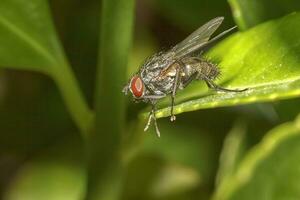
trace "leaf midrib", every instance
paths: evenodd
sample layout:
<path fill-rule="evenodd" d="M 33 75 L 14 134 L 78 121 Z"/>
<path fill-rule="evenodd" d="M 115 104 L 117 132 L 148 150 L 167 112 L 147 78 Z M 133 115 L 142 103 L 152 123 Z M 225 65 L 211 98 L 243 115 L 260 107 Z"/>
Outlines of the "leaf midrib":
<path fill-rule="evenodd" d="M 56 62 L 56 61 L 55 57 L 48 52 L 42 45 L 28 34 L 20 29 L 11 22 L 4 17 L 0 15 L 0 23 L 15 35 L 25 42 L 33 49 L 39 54 L 41 55 L 47 60 L 51 63 L 55 64 Z"/>
<path fill-rule="evenodd" d="M 193 111 L 195 109 L 187 109 L 183 110 L 179 107 L 185 107 L 183 106 L 188 105 L 188 107 L 192 107 L 192 105 L 196 105 L 200 103 L 201 100 L 206 97 L 203 97 L 198 99 L 192 100 L 190 100 L 180 103 L 174 107 L 174 110 L 176 114 L 179 114 L 185 112 Z M 257 90 L 262 90 L 261 88 L 264 87 L 270 87 L 275 86 L 273 87 L 278 88 L 278 86 L 286 84 L 287 85 L 292 84 L 292 83 L 300 80 L 300 78 L 299 77 L 292 79 L 288 79 L 284 81 L 280 81 L 276 83 L 275 82 L 267 84 L 263 84 L 260 86 L 256 86 L 253 88 L 252 89 L 256 90 L 256 88 L 260 88 L 260 89 Z M 165 117 L 169 116 L 164 114 L 165 112 L 169 112 L 170 107 L 165 107 L 158 110 L 157 109 L 156 116 L 158 118 Z M 211 106 L 199 108 L 202 106 L 196 106 L 199 107 L 198 109 L 212 108 L 217 106 L 215 106 L 211 107 Z M 276 94 L 276 98 L 273 98 L 272 96 L 272 100 L 279 99 L 281 98 L 279 96 L 278 99 Z M 143 112 L 141 116 L 146 117 L 147 114 Z M 251 101 L 247 102 L 249 103 L 253 102 Z M 243 101 L 238 101 L 241 102 L 242 102 Z M 241 105 L 243 103 L 239 104 Z M 297 91 L 299 90 L 298 88 Z M 250 99 L 252 98 L 247 98 Z M 264 99 L 267 100 L 269 99 Z M 217 107 L 219 107 L 218 105 Z"/>

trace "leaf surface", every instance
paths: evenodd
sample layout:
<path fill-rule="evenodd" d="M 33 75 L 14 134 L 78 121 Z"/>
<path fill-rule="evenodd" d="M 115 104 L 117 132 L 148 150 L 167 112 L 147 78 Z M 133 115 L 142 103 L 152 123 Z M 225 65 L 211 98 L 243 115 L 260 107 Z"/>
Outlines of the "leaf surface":
<path fill-rule="evenodd" d="M 216 81 L 217 84 L 223 87 L 231 89 L 239 88 L 240 89 L 249 88 L 246 92 L 234 92 L 215 92 L 207 89 L 206 85 L 200 81 L 196 81 L 182 91 L 177 94 L 176 99 L 175 114 L 207 108 L 211 108 L 227 106 L 232 106 L 260 102 L 264 102 L 297 97 L 300 95 L 300 40 L 298 36 L 300 34 L 300 14 L 295 13 L 284 17 L 278 20 L 268 22 L 242 33 L 238 33 L 223 41 L 209 52 L 207 56 L 212 62 L 217 63 L 222 73 L 220 77 Z M 170 108 L 165 106 L 170 104 L 168 98 L 160 103 L 161 109 L 157 111 L 157 117 L 165 117 L 170 115 Z"/>

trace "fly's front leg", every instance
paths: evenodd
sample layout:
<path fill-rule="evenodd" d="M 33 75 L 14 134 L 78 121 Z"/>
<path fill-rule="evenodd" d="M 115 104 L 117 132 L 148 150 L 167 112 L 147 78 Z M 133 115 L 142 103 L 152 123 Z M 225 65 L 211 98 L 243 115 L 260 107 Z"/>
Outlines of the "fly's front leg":
<path fill-rule="evenodd" d="M 144 131 L 147 131 L 149 128 L 151 124 L 153 115 L 153 109 L 152 109 L 149 114 L 147 123 L 144 129 Z"/>
<path fill-rule="evenodd" d="M 230 92 L 242 92 L 248 90 L 248 88 L 242 89 L 228 89 L 221 87 L 208 78 L 206 77 L 205 76 L 204 80 L 209 88 L 210 88 L 217 91 Z"/>
<path fill-rule="evenodd" d="M 152 104 L 152 108 L 153 112 L 152 111 L 153 115 L 153 117 L 156 133 L 159 138 L 160 136 L 160 132 L 157 124 L 156 113 L 155 115 L 156 111 L 156 107 L 155 104 Z"/>
<path fill-rule="evenodd" d="M 143 99 L 157 100 L 163 98 L 167 96 L 164 94 L 160 94 L 162 95 L 149 95 L 143 96 Z"/>
<path fill-rule="evenodd" d="M 152 120 L 154 120 L 154 123 L 156 131 L 157 136 L 160 137 L 160 133 L 157 123 L 156 116 L 155 111 L 156 113 L 156 106 L 154 102 L 152 102 L 152 108 L 150 113 L 149 114 L 148 121 L 144 129 L 144 131 L 147 131 L 149 127 L 151 124 Z"/>
<path fill-rule="evenodd" d="M 162 95 L 151 95 L 143 96 L 143 99 L 148 99 L 150 103 L 151 101 L 152 108 L 149 114 L 147 123 L 144 129 L 144 131 L 147 131 L 149 128 L 153 119 L 154 123 L 156 131 L 157 136 L 160 137 L 160 133 L 157 123 L 156 116 L 155 111 L 156 113 L 156 104 L 157 100 L 162 98 L 166 96 L 165 94 L 160 94 Z"/>

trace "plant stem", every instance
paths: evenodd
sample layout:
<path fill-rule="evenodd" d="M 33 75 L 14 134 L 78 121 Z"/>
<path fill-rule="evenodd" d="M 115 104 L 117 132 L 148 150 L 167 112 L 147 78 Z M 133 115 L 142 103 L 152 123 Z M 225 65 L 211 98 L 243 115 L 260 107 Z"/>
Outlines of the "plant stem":
<path fill-rule="evenodd" d="M 134 16 L 134 0 L 102 0 L 101 32 L 99 54 L 99 64 L 97 74 L 95 97 L 96 116 L 95 117 L 95 130 L 93 135 L 91 135 L 89 144 L 90 158 L 89 179 L 87 195 L 87 199 L 114 200 L 119 199 L 122 188 L 123 170 L 121 159 L 121 140 L 124 129 L 125 121 L 125 98 L 121 91 L 126 82 L 126 69 L 128 62 L 128 58 L 132 36 L 132 28 Z"/>
<path fill-rule="evenodd" d="M 61 93 L 65 103 L 70 113 L 72 118 L 79 129 L 82 136 L 86 139 L 93 125 L 93 121 L 94 115 L 92 110 L 88 107 L 87 103 L 84 98 L 77 81 L 74 74 L 69 65 L 65 60 L 57 69 L 53 70 L 55 74 L 52 76 L 59 89 Z"/>

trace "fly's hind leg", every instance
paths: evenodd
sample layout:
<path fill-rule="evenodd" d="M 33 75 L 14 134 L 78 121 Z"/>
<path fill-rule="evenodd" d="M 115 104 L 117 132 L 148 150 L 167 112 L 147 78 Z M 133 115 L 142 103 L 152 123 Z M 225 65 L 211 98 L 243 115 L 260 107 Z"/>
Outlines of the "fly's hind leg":
<path fill-rule="evenodd" d="M 230 92 L 242 92 L 248 90 L 248 88 L 242 89 L 230 89 L 224 88 L 218 85 L 208 78 L 205 77 L 204 80 L 209 88 L 210 88 L 217 91 Z"/>

